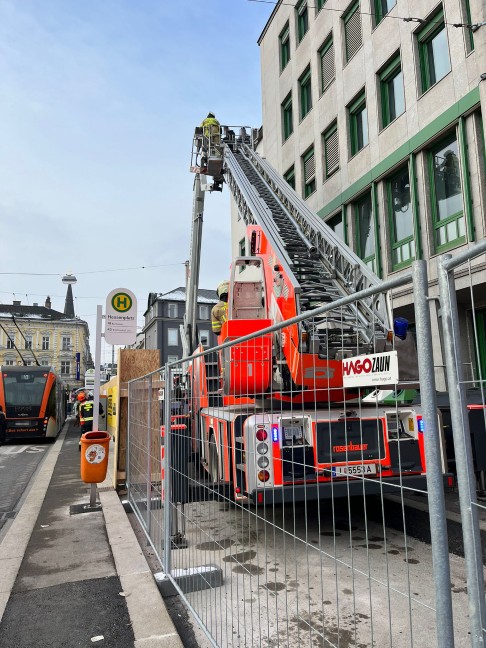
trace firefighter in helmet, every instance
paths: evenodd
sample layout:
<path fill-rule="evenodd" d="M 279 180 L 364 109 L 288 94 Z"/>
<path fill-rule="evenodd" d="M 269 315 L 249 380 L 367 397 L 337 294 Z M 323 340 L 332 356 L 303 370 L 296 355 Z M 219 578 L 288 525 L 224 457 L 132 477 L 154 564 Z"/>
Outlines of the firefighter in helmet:
<path fill-rule="evenodd" d="M 213 112 L 209 112 L 206 118 L 202 120 L 201 126 L 203 130 L 203 136 L 209 140 L 211 146 L 219 147 L 220 143 L 220 123 L 216 118 Z"/>
<path fill-rule="evenodd" d="M 219 335 L 223 324 L 227 320 L 229 284 L 228 281 L 223 281 L 218 285 L 216 293 L 219 299 L 218 303 L 214 305 L 211 312 L 212 328 L 213 333 Z"/>
<path fill-rule="evenodd" d="M 81 433 L 83 434 L 86 432 L 92 431 L 93 425 L 93 402 L 87 399 L 85 394 L 83 392 L 79 394 L 78 399 L 80 403 L 78 410 L 79 414 L 79 420 L 81 428 Z"/>

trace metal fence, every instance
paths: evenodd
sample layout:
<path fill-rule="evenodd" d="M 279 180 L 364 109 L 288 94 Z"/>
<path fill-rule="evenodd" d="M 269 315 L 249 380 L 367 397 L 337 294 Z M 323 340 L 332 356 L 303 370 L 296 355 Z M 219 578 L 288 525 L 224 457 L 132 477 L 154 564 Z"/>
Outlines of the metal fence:
<path fill-rule="evenodd" d="M 484 436 L 484 383 L 479 355 L 484 332 L 478 329 L 478 314 L 486 302 L 475 286 L 474 263 L 486 249 L 482 243 L 458 258 L 440 258 L 437 295 L 429 292 L 425 262 L 415 262 L 411 273 L 332 304 L 265 330 L 193 356 L 129 383 L 129 420 L 127 484 L 130 501 L 160 561 L 166 579 L 182 597 L 213 646 L 283 646 L 364 647 L 483 646 L 485 637 L 484 582 L 481 529 L 486 513 L 476 494 L 484 485 L 479 426 L 470 431 L 467 420 L 473 411 Z M 410 404 L 410 393 L 395 389 L 383 404 L 362 387 L 327 387 L 327 404 L 301 403 L 304 394 L 293 379 L 300 369 L 282 361 L 282 350 L 296 331 L 316 332 L 327 341 L 330 357 L 346 357 L 352 349 L 349 335 L 346 348 L 335 347 L 350 326 L 348 305 L 392 289 L 396 294 L 413 293 L 420 390 L 420 397 Z M 461 275 L 469 284 L 469 300 L 458 316 L 456 268 L 465 263 L 470 269 Z M 462 378 L 464 338 L 476 342 L 475 375 Z M 434 382 L 440 365 L 446 365 L 448 404 L 441 407 Z M 235 406 L 222 398 L 226 392 L 252 395 Z M 447 472 L 456 473 L 458 492 L 443 489 Z M 437 337 L 433 297 L 440 297 L 440 333 Z M 480 395 L 473 409 L 468 403 L 468 388 L 474 386 Z M 263 368 L 270 347 L 271 379 L 266 383 Z M 340 471 L 339 465 L 360 465 L 358 474 Z M 299 368 L 320 377 L 321 366 Z M 374 474 L 363 471 L 378 456 Z M 451 416 L 453 452 L 449 427 L 444 416 Z M 425 455 L 426 478 L 420 473 Z M 471 336 L 463 331 L 469 320 Z M 278 399 L 284 391 L 287 402 Z"/>

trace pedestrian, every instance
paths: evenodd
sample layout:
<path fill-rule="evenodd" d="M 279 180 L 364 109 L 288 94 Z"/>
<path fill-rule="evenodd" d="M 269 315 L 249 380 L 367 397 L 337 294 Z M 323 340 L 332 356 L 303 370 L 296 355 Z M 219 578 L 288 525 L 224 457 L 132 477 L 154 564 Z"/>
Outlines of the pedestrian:
<path fill-rule="evenodd" d="M 0 404 L 0 445 L 3 445 L 6 441 L 6 437 L 7 423 L 5 413 L 3 412 L 3 408 Z"/>
<path fill-rule="evenodd" d="M 227 321 L 229 284 L 228 281 L 223 281 L 218 285 L 216 293 L 219 299 L 218 303 L 214 305 L 211 312 L 212 328 L 213 333 L 219 335 L 223 324 Z"/>

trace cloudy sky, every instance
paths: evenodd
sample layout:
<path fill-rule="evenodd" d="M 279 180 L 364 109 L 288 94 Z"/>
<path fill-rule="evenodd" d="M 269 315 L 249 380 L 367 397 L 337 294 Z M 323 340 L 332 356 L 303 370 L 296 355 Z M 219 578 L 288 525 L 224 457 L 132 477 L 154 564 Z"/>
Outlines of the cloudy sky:
<path fill-rule="evenodd" d="M 273 8 L 273 4 L 245 0 L 0 0 L 0 165 L 1 185 L 0 302 L 7 303 L 19 298 L 23 303 L 43 302 L 49 294 L 54 308 L 63 311 L 65 291 L 61 276 L 72 271 L 79 281 L 74 287 L 76 314 L 90 324 L 92 351 L 94 346 L 96 304 L 103 304 L 112 288 L 129 288 L 137 295 L 140 326 L 149 292 L 165 292 L 184 284 L 184 263 L 189 253 L 193 177 L 189 172 L 193 131 L 208 111 L 214 111 L 222 124 L 261 126 L 259 50 L 256 42 Z M 207 196 L 200 287 L 213 288 L 227 275 L 230 261 L 229 193 Z M 111 356 L 111 347 L 106 347 L 103 356 Z"/>

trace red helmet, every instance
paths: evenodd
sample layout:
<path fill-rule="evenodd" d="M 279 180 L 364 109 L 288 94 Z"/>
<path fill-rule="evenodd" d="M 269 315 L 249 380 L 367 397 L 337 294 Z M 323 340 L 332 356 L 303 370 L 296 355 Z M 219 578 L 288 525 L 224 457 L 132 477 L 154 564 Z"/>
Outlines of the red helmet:
<path fill-rule="evenodd" d="M 78 401 L 82 402 L 85 401 L 86 398 L 84 392 L 80 392 L 82 393 L 78 394 L 78 398 L 77 396 Z"/>

